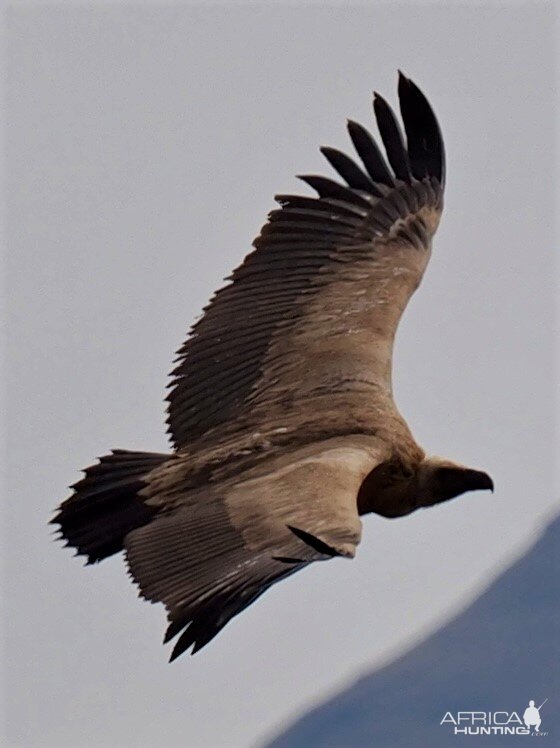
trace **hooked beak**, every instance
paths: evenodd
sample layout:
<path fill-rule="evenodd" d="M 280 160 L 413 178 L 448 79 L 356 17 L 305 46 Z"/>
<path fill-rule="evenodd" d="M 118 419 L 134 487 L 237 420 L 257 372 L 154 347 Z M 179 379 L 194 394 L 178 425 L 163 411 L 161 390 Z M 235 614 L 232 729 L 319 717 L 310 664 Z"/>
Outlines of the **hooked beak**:
<path fill-rule="evenodd" d="M 494 493 L 494 484 L 490 476 L 486 473 L 482 471 L 472 470 L 467 470 L 466 479 L 467 477 L 466 485 L 468 490 L 489 490 Z"/>

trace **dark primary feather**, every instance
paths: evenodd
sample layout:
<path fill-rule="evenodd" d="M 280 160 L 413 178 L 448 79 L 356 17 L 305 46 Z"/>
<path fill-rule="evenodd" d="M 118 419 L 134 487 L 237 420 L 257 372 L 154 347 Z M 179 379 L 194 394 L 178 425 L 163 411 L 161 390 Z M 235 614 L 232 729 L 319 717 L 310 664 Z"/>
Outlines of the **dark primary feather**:
<path fill-rule="evenodd" d="M 349 120 L 347 124 L 348 131 L 354 146 L 373 182 L 381 183 L 390 186 L 394 186 L 394 178 L 387 166 L 385 161 L 377 144 L 369 132 L 362 126 L 359 123 Z"/>
<path fill-rule="evenodd" d="M 431 108 L 423 94 L 411 80 L 400 74 L 398 90 L 401 110 L 407 138 L 407 147 L 409 160 L 412 173 L 415 178 L 420 180 L 427 176 L 434 176 L 444 188 L 445 172 L 445 162 L 443 141 L 438 123 Z"/>
<path fill-rule="evenodd" d="M 338 150 L 330 147 L 321 147 L 321 151 L 333 167 L 352 189 L 359 190 L 382 197 L 383 193 L 377 189 L 371 180 L 356 164 L 350 157 Z"/>
<path fill-rule="evenodd" d="M 318 197 L 280 195 L 276 198 L 282 208 L 273 211 L 254 244 L 255 249 L 232 274 L 230 283 L 215 294 L 178 354 L 170 385 L 168 425 L 175 447 L 184 447 L 217 428 L 236 422 L 241 426 L 251 411 L 251 403 L 257 391 L 263 363 L 276 332 L 287 323 L 295 324 L 302 309 L 301 300 L 319 293 L 321 286 L 336 277 L 336 266 L 347 258 L 355 261 L 348 249 L 358 243 L 373 242 L 386 235 L 395 222 L 414 212 L 429 195 L 416 180 L 417 175 L 438 180 L 443 177 L 443 146 L 435 118 L 426 100 L 416 87 L 401 75 L 399 85 L 399 98 L 408 144 L 404 139 L 395 115 L 385 100 L 376 95 L 374 105 L 377 122 L 389 164 L 385 161 L 374 139 L 361 125 L 349 121 L 348 131 L 364 168 L 335 148 L 322 148 L 323 153 L 347 184 L 341 184 L 327 177 L 308 175 L 300 177 L 317 192 Z M 427 239 L 423 225 L 412 222 L 402 235 L 415 245 Z M 395 178 L 415 187 L 404 195 L 395 186 Z"/>
<path fill-rule="evenodd" d="M 393 111 L 385 99 L 375 92 L 374 99 L 374 110 L 380 133 L 385 149 L 389 163 L 394 172 L 395 176 L 399 179 L 406 182 L 410 180 L 410 171 L 408 155 L 402 132 L 399 124 Z"/>
<path fill-rule="evenodd" d="M 298 178 L 305 182 L 316 191 L 321 198 L 330 198 L 339 200 L 349 205 L 355 205 L 359 210 L 358 215 L 364 216 L 370 208 L 371 204 L 357 192 L 328 178 L 317 175 L 298 175 Z"/>

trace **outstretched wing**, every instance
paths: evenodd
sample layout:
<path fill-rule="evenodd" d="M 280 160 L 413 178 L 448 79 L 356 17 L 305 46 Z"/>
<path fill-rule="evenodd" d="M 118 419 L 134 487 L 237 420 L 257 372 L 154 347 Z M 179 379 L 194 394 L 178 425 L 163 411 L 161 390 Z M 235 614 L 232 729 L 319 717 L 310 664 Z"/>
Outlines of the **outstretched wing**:
<path fill-rule="evenodd" d="M 160 515 L 151 522 L 127 535 L 124 542 L 130 572 L 146 599 L 165 603 L 171 621 L 164 641 L 178 637 L 171 660 L 192 646 L 194 653 L 211 640 L 231 618 L 241 612 L 273 584 L 315 561 L 340 556 L 352 557 L 361 535 L 361 524 L 357 513 L 356 496 L 364 477 L 386 457 L 385 449 L 374 437 L 350 436 L 299 448 L 269 461 L 227 485 L 205 487 L 204 501 L 198 494 L 183 496 L 181 505 L 172 513 Z M 144 494 L 149 502 L 150 486 Z"/>
<path fill-rule="evenodd" d="M 386 162 L 372 136 L 358 124 L 350 121 L 347 128 L 363 166 L 333 148 L 322 148 L 323 153 L 347 185 L 319 176 L 301 176 L 318 194 L 317 198 L 286 195 L 276 197 L 282 208 L 272 211 L 254 245 L 255 249 L 231 275 L 231 283 L 216 293 L 179 352 L 169 399 L 169 429 L 176 448 L 181 449 L 211 431 L 263 431 L 263 425 L 285 426 L 291 413 L 297 413 L 298 424 L 312 424 L 331 404 L 333 434 L 352 431 L 351 422 L 369 407 L 368 419 L 375 418 L 375 399 L 391 397 L 391 346 L 399 319 L 429 260 L 431 241 L 441 214 L 444 179 L 444 149 L 439 127 L 427 100 L 414 83 L 400 73 L 398 91 L 406 142 L 391 107 L 376 93 L 373 106 L 387 158 Z"/>

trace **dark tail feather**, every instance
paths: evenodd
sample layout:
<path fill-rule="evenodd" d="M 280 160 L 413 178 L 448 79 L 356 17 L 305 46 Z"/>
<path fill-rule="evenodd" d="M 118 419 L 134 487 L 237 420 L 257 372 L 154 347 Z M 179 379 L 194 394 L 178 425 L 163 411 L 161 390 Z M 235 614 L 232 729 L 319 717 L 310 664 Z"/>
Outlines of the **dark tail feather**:
<path fill-rule="evenodd" d="M 144 476 L 171 457 L 167 454 L 115 450 L 110 454 L 99 458 L 99 463 L 84 469 L 85 477 L 72 486 L 74 494 L 59 506 L 58 512 L 50 523 L 59 525 L 60 538 L 65 540 L 67 545 L 76 549 L 78 555 L 87 555 L 88 563 L 95 563 L 122 550 L 125 535 L 150 521 L 156 510 L 146 505 L 138 493 L 145 485 Z"/>

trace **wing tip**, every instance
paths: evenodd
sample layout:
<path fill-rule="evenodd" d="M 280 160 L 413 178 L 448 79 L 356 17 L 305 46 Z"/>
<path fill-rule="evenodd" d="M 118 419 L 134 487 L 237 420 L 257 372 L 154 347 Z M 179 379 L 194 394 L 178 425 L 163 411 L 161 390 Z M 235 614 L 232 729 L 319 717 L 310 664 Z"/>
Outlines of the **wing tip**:
<path fill-rule="evenodd" d="M 399 104 L 407 139 L 407 150 L 413 176 L 420 179 L 427 177 L 435 177 L 443 188 L 445 184 L 445 149 L 440 126 L 434 111 L 427 97 L 414 81 L 399 70 L 398 89 Z"/>

